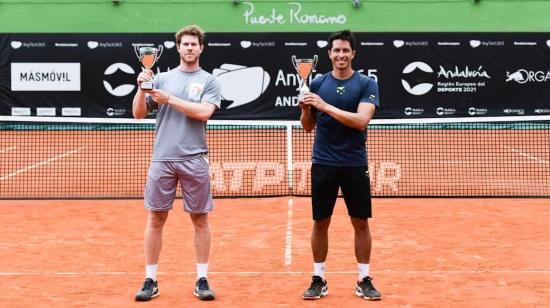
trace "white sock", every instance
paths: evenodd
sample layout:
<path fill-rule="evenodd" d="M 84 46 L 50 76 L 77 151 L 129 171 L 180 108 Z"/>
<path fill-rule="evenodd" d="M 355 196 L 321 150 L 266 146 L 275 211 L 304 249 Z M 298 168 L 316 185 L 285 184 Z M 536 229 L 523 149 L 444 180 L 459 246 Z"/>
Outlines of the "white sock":
<path fill-rule="evenodd" d="M 325 280 L 325 262 L 321 262 L 323 263 L 314 263 L 314 276 L 319 276 Z"/>
<path fill-rule="evenodd" d="M 362 281 L 364 277 L 370 276 L 369 275 L 369 264 L 359 263 L 358 262 L 359 280 L 360 281 Z"/>
<path fill-rule="evenodd" d="M 155 265 L 146 265 L 146 278 L 150 278 L 156 281 L 157 270 L 158 264 L 153 264 Z"/>
<path fill-rule="evenodd" d="M 197 279 L 199 279 L 202 277 L 203 277 L 207 278 L 208 264 L 209 263 L 202 263 L 204 264 L 198 263 L 196 264 L 197 274 Z"/>

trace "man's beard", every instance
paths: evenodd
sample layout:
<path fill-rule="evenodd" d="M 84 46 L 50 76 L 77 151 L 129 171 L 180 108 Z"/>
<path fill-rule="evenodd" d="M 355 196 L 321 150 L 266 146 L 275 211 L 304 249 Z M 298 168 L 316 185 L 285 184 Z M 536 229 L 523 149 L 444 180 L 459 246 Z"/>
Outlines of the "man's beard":
<path fill-rule="evenodd" d="M 198 57 L 193 55 L 193 60 L 190 60 L 192 61 L 186 59 L 186 55 L 183 56 L 179 58 L 185 63 L 188 64 L 194 64 L 198 62 Z"/>

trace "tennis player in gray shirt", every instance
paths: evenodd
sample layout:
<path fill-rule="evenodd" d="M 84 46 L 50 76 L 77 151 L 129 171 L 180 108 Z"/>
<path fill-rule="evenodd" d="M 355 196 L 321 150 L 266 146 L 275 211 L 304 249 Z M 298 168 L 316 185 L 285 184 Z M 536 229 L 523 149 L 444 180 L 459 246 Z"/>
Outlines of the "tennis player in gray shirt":
<path fill-rule="evenodd" d="M 156 109 L 156 130 L 154 148 L 145 189 L 144 205 L 148 212 L 145 233 L 145 244 L 146 274 L 145 281 L 135 297 L 136 301 L 148 301 L 160 295 L 157 280 L 157 266 L 162 244 L 162 230 L 173 204 L 178 183 L 183 193 L 183 210 L 189 214 L 194 227 L 194 239 L 197 267 L 197 278 L 194 293 L 200 300 L 214 300 L 215 296 L 208 283 L 207 277 L 208 261 L 211 239 L 208 218 L 208 214 L 213 208 L 209 175 L 208 150 L 206 142 L 206 122 L 220 106 L 221 96 L 221 85 L 215 77 L 200 68 L 199 59 L 204 47 L 204 31 L 197 26 L 192 25 L 182 29 L 176 33 L 177 49 L 180 59 L 179 67 L 154 77 L 151 70 L 142 71 L 137 78 L 138 89 L 133 101 L 133 116 L 139 119 L 143 118 L 150 112 Z M 142 82 L 153 79 L 154 89 L 149 91 L 142 90 L 139 86 Z"/>

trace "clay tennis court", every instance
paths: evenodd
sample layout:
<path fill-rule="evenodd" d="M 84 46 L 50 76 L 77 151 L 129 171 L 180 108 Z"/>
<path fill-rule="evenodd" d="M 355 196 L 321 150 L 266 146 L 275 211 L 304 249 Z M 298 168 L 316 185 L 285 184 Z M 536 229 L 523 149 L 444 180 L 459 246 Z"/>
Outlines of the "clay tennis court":
<path fill-rule="evenodd" d="M 184 305 L 293 307 L 300 305 L 342 307 L 364 304 L 393 307 L 542 306 L 550 304 L 550 242 L 546 225 L 550 218 L 549 199 L 473 199 L 398 199 L 396 195 L 452 195 L 469 197 L 478 195 L 549 196 L 550 135 L 548 129 L 494 130 L 436 130 L 430 129 L 396 130 L 383 127 L 369 132 L 372 192 L 376 196 L 395 197 L 374 199 L 372 274 L 375 286 L 384 294 L 382 302 L 368 302 L 354 295 L 354 283 L 357 274 L 353 251 L 352 228 L 340 198 L 331 225 L 328 265 L 329 297 L 313 302 L 302 301 L 301 294 L 310 284 L 312 265 L 309 238 L 312 224 L 308 197 L 294 197 L 291 206 L 288 197 L 215 199 L 216 209 L 211 215 L 213 238 L 209 278 L 218 298 L 214 303 L 201 303 L 191 294 L 196 277 L 191 223 L 178 202 L 165 227 L 165 240 L 159 264 L 160 297 L 151 303 L 135 303 L 132 298 L 144 279 L 143 233 L 146 214 L 141 199 L 114 200 L 115 196 L 136 198 L 142 194 L 153 138 L 152 131 L 112 130 L 102 128 L 99 132 L 65 129 L 2 132 L 0 175 L 1 210 L 0 221 L 4 231 L 0 241 L 0 276 L 5 280 L 5 291 L 0 293 L 0 303 L 7 307 L 84 307 L 167 306 Z M 209 135 L 211 169 L 214 194 L 218 196 L 252 192 L 261 195 L 288 194 L 289 182 L 294 194 L 308 194 L 308 163 L 312 137 L 293 130 L 292 151 L 295 169 L 290 182 L 286 173 L 288 137 L 271 129 L 238 131 L 226 128 Z M 108 198 L 104 200 L 20 200 L 27 198 L 68 198 L 72 197 Z"/>
<path fill-rule="evenodd" d="M 0 223 L 3 227 L 0 254 L 0 275 L 4 282 L 4 290 L 0 294 L 0 301 L 4 307 L 163 307 L 192 305 L 201 306 L 289 307 L 304 306 L 346 307 L 364 305 L 391 307 L 417 306 L 422 307 L 538 307 L 550 304 L 550 239 L 547 235 L 550 208 L 546 199 L 374 199 L 374 217 L 371 222 L 374 238 L 372 270 L 375 285 L 384 293 L 382 302 L 368 302 L 354 295 L 353 286 L 356 274 L 351 227 L 340 199 L 331 227 L 328 265 L 329 296 L 319 301 L 306 302 L 301 299 L 301 294 L 309 284 L 312 269 L 309 242 L 311 223 L 308 198 L 295 198 L 293 207 L 289 207 L 287 198 L 216 200 L 216 208 L 211 217 L 213 239 L 209 278 L 218 298 L 213 303 L 202 303 L 192 296 L 195 271 L 190 221 L 179 208 L 171 213 L 165 229 L 165 238 L 159 266 L 160 297 L 149 303 L 135 303 L 132 298 L 144 278 L 143 232 L 146 213 L 140 200 L 96 201 L 1 201 Z"/>

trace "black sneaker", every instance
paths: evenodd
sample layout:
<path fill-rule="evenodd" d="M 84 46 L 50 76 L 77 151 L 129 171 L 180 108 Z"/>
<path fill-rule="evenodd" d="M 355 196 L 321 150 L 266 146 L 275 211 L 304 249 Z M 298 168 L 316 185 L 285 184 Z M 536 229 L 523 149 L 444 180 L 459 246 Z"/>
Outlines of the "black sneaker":
<path fill-rule="evenodd" d="M 159 290 L 157 281 L 155 281 L 151 278 L 147 278 L 144 282 L 142 288 L 136 293 L 135 300 L 138 301 L 148 301 L 158 296 L 159 296 Z"/>
<path fill-rule="evenodd" d="M 375 289 L 374 285 L 372 283 L 372 278 L 368 276 L 364 277 L 362 281 L 358 281 L 356 285 L 355 294 L 360 297 L 362 297 L 367 300 L 381 300 L 381 293 Z"/>
<path fill-rule="evenodd" d="M 213 291 L 209 288 L 209 285 L 207 279 L 208 278 L 202 277 L 201 278 L 197 280 L 194 292 L 194 295 L 198 297 L 201 300 L 208 301 L 213 300 L 215 299 L 215 295 Z"/>
<path fill-rule="evenodd" d="M 313 275 L 311 284 L 309 288 L 305 291 L 303 295 L 303 299 L 310 300 L 315 300 L 328 295 L 328 285 L 326 280 L 324 280 L 319 276 L 314 276 Z"/>

